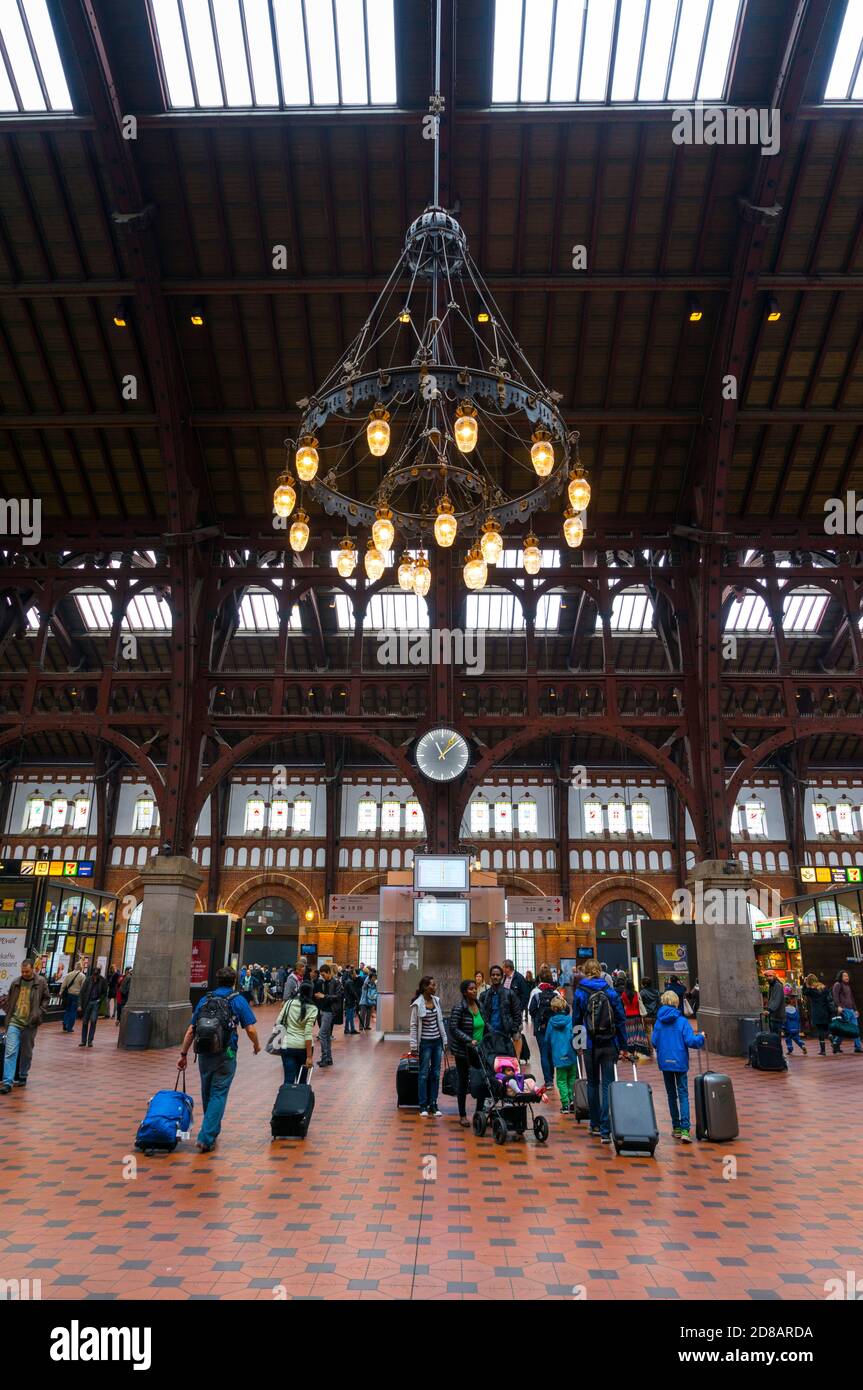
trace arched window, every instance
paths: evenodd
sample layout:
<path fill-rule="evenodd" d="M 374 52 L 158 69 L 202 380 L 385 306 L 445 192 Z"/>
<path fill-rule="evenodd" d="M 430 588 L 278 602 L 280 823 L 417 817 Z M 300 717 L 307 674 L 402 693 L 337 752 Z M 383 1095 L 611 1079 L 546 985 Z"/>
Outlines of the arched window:
<path fill-rule="evenodd" d="M 357 807 L 357 834 L 373 834 L 377 827 L 377 801 L 367 793 L 359 801 Z"/>
<path fill-rule="evenodd" d="M 608 826 L 610 834 L 625 834 L 627 829 L 626 804 L 619 793 L 615 793 L 608 804 L 607 810 L 608 814 Z"/>
<path fill-rule="evenodd" d="M 591 796 L 584 803 L 584 830 L 587 835 L 601 835 L 603 831 L 603 809 L 602 804 L 595 796 Z"/>
<path fill-rule="evenodd" d="M 631 808 L 633 832 L 637 835 L 650 835 L 652 831 L 651 807 L 649 801 L 640 794 L 634 800 Z"/>
<path fill-rule="evenodd" d="M 516 970 L 523 975 L 529 970 L 535 975 L 536 970 L 535 953 L 535 929 L 532 923 L 517 923 L 507 921 L 505 925 L 505 942 L 506 958 L 512 960 Z"/>
<path fill-rule="evenodd" d="M 821 836 L 829 836 L 832 832 L 832 825 L 830 812 L 830 808 L 827 803 L 821 800 L 813 802 L 812 810 L 814 826 L 816 835 Z"/>
<path fill-rule="evenodd" d="M 730 825 L 731 833 L 735 835 L 740 833 L 741 829 L 740 818 L 740 807 L 736 802 L 732 809 L 731 814 Z"/>
<path fill-rule="evenodd" d="M 416 797 L 411 797 L 405 804 L 405 825 L 406 833 L 419 835 L 425 832 L 424 814 L 420 803 Z M 407 852 L 412 855 L 412 851 Z"/>
<path fill-rule="evenodd" d="M 252 796 L 247 799 L 245 808 L 244 833 L 248 835 L 262 833 L 265 823 L 265 801 L 256 791 Z"/>
<path fill-rule="evenodd" d="M 42 825 L 45 812 L 45 799 L 39 792 L 35 792 L 28 799 L 26 803 L 22 830 L 39 829 Z"/>
<path fill-rule="evenodd" d="M 49 828 L 53 831 L 61 830 L 65 827 L 68 809 L 68 801 L 66 797 L 62 796 L 56 796 L 51 800 Z"/>
<path fill-rule="evenodd" d="M 293 804 L 293 834 L 308 834 L 311 830 L 312 801 L 305 793 L 300 793 Z"/>
<path fill-rule="evenodd" d="M 269 827 L 272 834 L 285 835 L 288 829 L 288 821 L 289 803 L 285 797 L 280 796 L 271 801 L 270 810 Z"/>
<path fill-rule="evenodd" d="M 127 925 L 122 970 L 130 968 L 134 965 L 142 914 L 143 902 L 138 902 L 129 918 Z"/>
<path fill-rule="evenodd" d="M 155 806 L 154 799 L 148 792 L 138 797 L 135 806 L 133 818 L 133 833 L 148 833 L 154 827 Z"/>
<path fill-rule="evenodd" d="M 359 938 L 359 960 L 367 967 L 377 969 L 378 963 L 378 949 L 379 927 L 377 921 L 362 921 L 360 925 Z"/>
<path fill-rule="evenodd" d="M 496 834 L 512 834 L 512 804 L 509 797 L 502 793 L 494 803 L 494 828 Z"/>
<path fill-rule="evenodd" d="M 523 835 L 534 836 L 538 835 L 538 810 L 537 803 L 529 793 L 517 802 L 517 822 L 519 834 Z"/>
<path fill-rule="evenodd" d="M 766 837 L 767 833 L 766 816 L 766 806 L 758 797 L 751 797 L 745 804 L 744 809 L 746 830 L 750 836 Z"/>
<path fill-rule="evenodd" d="M 845 836 L 855 835 L 854 808 L 847 796 L 843 796 L 835 806 L 836 825 L 838 833 Z"/>
<path fill-rule="evenodd" d="M 73 808 L 73 829 L 78 830 L 86 830 L 89 822 L 90 804 L 90 798 L 82 791 L 75 797 Z"/>
<path fill-rule="evenodd" d="M 381 804 L 381 829 L 384 834 L 396 835 L 400 832 L 401 814 L 401 802 L 392 795 L 386 795 Z"/>
<path fill-rule="evenodd" d="M 476 835 L 488 835 L 490 828 L 490 809 L 488 799 L 480 792 L 470 803 L 470 833 Z"/>

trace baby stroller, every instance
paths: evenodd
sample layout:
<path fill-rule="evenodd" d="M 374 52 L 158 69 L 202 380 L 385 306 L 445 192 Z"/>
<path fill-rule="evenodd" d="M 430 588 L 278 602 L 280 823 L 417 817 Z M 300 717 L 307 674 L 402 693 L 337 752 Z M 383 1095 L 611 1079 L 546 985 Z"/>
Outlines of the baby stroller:
<path fill-rule="evenodd" d="M 545 1143 L 549 1136 L 549 1124 L 543 1115 L 534 1115 L 533 1108 L 537 1101 L 535 1094 L 528 1091 L 512 1095 L 496 1077 L 495 1059 L 504 1056 L 515 1057 L 512 1041 L 499 1034 L 488 1034 L 473 1052 L 470 1074 L 470 1090 L 474 1099 L 485 1104 L 474 1113 L 472 1130 L 479 1137 L 483 1137 L 490 1122 L 495 1144 L 504 1145 L 511 1134 L 522 1138 L 531 1122 L 536 1142 Z"/>

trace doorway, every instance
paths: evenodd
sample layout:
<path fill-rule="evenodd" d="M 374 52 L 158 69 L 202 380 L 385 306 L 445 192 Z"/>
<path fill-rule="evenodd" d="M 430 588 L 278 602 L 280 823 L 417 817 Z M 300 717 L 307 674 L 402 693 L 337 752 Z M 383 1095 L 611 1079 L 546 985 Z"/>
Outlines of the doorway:
<path fill-rule="evenodd" d="M 628 940 L 627 917 L 646 917 L 650 914 L 638 904 L 630 900 L 620 899 L 607 904 L 600 910 L 596 923 L 596 951 L 597 959 L 606 963 L 610 973 L 620 969 L 629 975 L 631 969 L 631 958 L 637 954 L 637 940 Z"/>
<path fill-rule="evenodd" d="M 461 975 L 462 979 L 473 979 L 477 969 L 477 948 L 475 942 L 466 942 L 461 944 Z"/>
<path fill-rule="evenodd" d="M 293 905 L 285 899 L 276 896 L 260 899 L 248 909 L 243 919 L 241 960 L 245 963 L 256 963 L 266 966 L 293 965 L 298 957 L 299 926 L 297 912 Z"/>

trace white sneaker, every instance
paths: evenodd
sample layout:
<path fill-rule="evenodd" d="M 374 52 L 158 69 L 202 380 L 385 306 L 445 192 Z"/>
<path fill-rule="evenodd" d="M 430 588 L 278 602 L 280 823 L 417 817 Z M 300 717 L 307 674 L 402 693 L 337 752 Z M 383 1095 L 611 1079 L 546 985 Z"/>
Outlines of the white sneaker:
<path fill-rule="evenodd" d="M 418 1112 L 421 1118 L 429 1118 L 429 1111 L 426 1109 L 422 1109 Z"/>

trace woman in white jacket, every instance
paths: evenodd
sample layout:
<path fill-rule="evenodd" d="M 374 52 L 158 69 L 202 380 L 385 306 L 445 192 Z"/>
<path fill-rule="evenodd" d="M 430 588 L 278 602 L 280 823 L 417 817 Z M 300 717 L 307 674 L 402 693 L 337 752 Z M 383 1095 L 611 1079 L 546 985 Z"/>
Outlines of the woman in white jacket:
<path fill-rule="evenodd" d="M 436 993 L 436 982 L 432 976 L 423 976 L 420 981 L 418 992 L 411 1005 L 410 1024 L 410 1042 L 411 1054 L 419 1058 L 418 1095 L 421 1117 L 437 1117 L 442 1113 L 437 1105 L 442 1055 L 447 1039 L 442 1009 Z"/>

